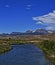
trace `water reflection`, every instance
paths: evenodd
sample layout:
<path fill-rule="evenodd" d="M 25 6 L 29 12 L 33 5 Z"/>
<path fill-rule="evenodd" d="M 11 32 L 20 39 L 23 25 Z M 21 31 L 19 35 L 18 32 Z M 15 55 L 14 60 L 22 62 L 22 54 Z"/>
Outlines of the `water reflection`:
<path fill-rule="evenodd" d="M 41 49 L 39 49 L 36 45 L 32 44 L 27 44 L 25 45 L 14 45 L 12 50 L 2 55 L 0 55 L 0 65 L 54 65 L 50 63 L 46 58 L 44 54 Z"/>

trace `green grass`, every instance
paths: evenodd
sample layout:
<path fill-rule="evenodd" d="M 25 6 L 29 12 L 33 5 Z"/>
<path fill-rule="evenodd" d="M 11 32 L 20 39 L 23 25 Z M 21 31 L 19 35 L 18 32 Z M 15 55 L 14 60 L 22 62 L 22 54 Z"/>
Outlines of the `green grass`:
<path fill-rule="evenodd" d="M 54 64 L 55 65 L 55 41 L 51 41 L 53 40 L 49 41 L 51 40 L 45 40 L 43 41 L 39 44 L 38 45 L 42 50 L 43 48 L 43 50 L 48 58 L 52 61 L 50 62 L 53 62 Z M 53 58 L 53 56 L 54 56 L 54 57 Z"/>
<path fill-rule="evenodd" d="M 4 53 L 12 49 L 11 45 L 6 44 L 8 45 L 1 44 L 0 47 L 0 54 Z"/>
<path fill-rule="evenodd" d="M 32 43 L 30 44 L 34 43 L 36 44 L 44 51 L 46 55 L 51 61 L 52 62 L 55 64 L 55 56 L 54 58 L 50 56 L 55 55 L 55 41 L 50 40 L 52 41 L 49 40 L 45 40 L 43 41 L 42 39 L 42 42 L 39 40 L 23 40 L 10 39 L 0 39 L 0 54 L 4 53 L 12 49 L 11 45 L 14 44 L 25 44 Z M 35 42 L 36 41 L 39 41 L 39 43 L 37 42 L 35 43 Z M 33 43 L 30 41 L 34 41 Z M 6 44 L 3 44 L 4 43 Z"/>

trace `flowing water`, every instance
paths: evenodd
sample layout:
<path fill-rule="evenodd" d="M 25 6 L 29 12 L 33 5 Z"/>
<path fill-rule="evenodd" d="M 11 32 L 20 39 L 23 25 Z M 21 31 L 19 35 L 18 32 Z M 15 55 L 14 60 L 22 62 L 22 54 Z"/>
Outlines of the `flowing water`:
<path fill-rule="evenodd" d="M 32 44 L 27 44 L 23 45 L 13 45 L 13 49 L 10 51 L 4 54 L 0 55 L 0 65 L 53 65 L 45 56 L 45 55 L 42 50 L 37 47 L 36 45 Z"/>

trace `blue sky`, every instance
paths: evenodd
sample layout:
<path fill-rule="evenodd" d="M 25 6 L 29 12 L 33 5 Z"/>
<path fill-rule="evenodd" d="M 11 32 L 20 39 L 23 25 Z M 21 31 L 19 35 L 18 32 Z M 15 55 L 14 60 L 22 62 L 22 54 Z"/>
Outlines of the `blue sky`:
<path fill-rule="evenodd" d="M 32 29 L 30 30 L 36 30 L 37 28 L 41 28 L 50 29 L 54 30 L 55 26 L 55 18 L 54 20 L 55 16 L 55 0 L 0 0 L 0 33 L 6 32 L 10 33 L 11 32 L 17 31 L 16 32 L 20 31 L 21 32 L 28 30 Z"/>

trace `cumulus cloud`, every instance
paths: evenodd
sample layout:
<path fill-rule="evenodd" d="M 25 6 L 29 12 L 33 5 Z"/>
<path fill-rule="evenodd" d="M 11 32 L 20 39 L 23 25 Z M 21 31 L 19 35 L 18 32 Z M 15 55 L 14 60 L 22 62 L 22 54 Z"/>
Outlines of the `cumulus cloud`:
<path fill-rule="evenodd" d="M 38 21 L 35 23 L 39 23 L 46 24 L 48 28 L 48 29 L 52 29 L 55 28 L 55 9 L 54 11 L 45 15 L 36 17 L 33 17 L 33 20 Z M 50 24 L 50 28 L 49 26 Z"/>

